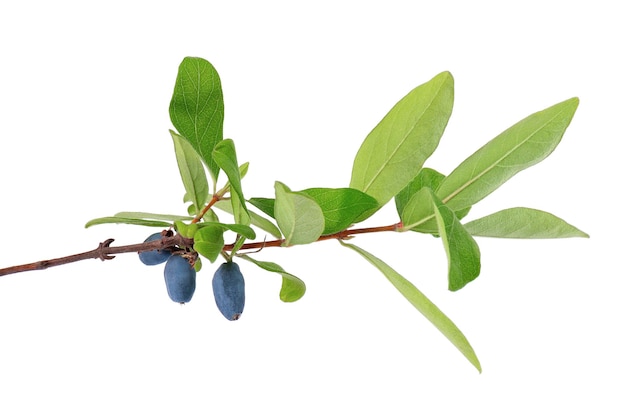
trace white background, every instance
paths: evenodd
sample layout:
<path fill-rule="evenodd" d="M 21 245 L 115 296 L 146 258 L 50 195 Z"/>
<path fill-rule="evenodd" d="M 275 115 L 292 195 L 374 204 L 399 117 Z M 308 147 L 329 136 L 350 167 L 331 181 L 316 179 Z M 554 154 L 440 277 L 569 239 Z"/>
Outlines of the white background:
<path fill-rule="evenodd" d="M 126 210 L 183 213 L 182 192 L 170 137 L 168 107 L 179 62 L 187 55 L 211 60 L 221 75 L 225 99 L 225 136 L 235 139 L 240 161 L 251 161 L 243 189 L 247 196 L 272 196 L 274 180 L 281 180 L 293 188 L 347 186 L 354 154 L 365 136 L 396 101 L 413 88 L 447 69 L 455 76 L 455 108 L 441 145 L 427 165 L 446 173 L 491 138 L 525 116 L 576 95 L 582 102 L 560 146 L 546 161 L 520 174 L 473 209 L 470 219 L 507 207 L 526 206 L 551 211 L 590 234 L 592 239 L 529 241 L 481 239 L 482 276 L 458 293 L 447 292 L 445 254 L 439 240 L 411 233 L 359 236 L 354 242 L 382 258 L 424 291 L 463 330 L 481 359 L 484 371 L 480 375 L 373 267 L 335 242 L 263 251 L 256 258 L 273 261 L 305 280 L 309 290 L 301 301 L 287 305 L 278 300 L 279 277 L 240 262 L 247 281 L 247 306 L 241 321 L 229 323 L 217 312 L 209 284 L 215 265 L 204 264 L 193 301 L 182 307 L 168 300 L 160 267 L 144 267 L 132 253 L 104 263 L 96 260 L 0 278 L 0 416 L 64 415 L 232 415 L 412 415 L 447 416 L 463 412 L 473 415 L 624 415 L 624 320 L 625 316 L 622 213 L 625 71 L 623 57 L 624 17 L 616 2 L 432 2 L 247 2 L 178 1 L 167 7 L 155 2 L 32 2 L 0 6 L 0 172 L 2 229 L 0 267 L 87 251 L 111 236 L 119 245 L 140 242 L 153 230 L 139 227 L 110 225 L 83 229 L 86 220 Z M 378 213 L 368 224 L 381 225 L 397 221 L 392 206 Z"/>

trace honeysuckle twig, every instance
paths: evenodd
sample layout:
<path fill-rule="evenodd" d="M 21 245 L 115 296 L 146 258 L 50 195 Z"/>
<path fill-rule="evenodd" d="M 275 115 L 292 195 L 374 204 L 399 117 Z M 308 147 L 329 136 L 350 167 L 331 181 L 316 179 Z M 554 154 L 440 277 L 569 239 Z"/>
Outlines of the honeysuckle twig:
<path fill-rule="evenodd" d="M 137 253 L 145 251 L 171 249 L 177 247 L 192 250 L 194 241 L 179 234 L 171 235 L 172 231 L 164 230 L 162 239 L 153 241 L 121 246 L 110 246 L 114 239 L 108 239 L 100 243 L 97 248 L 86 252 L 53 259 L 39 261 L 0 269 L 0 276 L 29 271 L 40 270 L 84 260 L 93 259 L 109 260 L 122 253 Z M 392 225 L 384 226 L 352 229 L 348 229 L 332 234 L 322 236 L 316 241 L 321 241 L 333 239 L 346 239 L 359 234 L 372 233 L 388 231 L 399 231 L 402 226 L 401 222 Z M 283 245 L 285 239 L 245 243 L 240 250 L 262 249 L 268 247 L 279 247 Z M 234 244 L 228 244 L 222 249 L 227 252 L 233 250 Z"/>

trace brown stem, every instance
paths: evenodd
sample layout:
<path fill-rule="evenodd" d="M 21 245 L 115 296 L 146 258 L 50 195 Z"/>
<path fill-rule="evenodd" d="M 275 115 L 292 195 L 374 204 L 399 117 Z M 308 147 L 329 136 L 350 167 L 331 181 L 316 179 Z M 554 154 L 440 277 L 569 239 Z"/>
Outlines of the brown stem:
<path fill-rule="evenodd" d="M 206 213 L 220 198 L 219 194 L 214 194 L 211 200 L 210 201 L 203 209 L 191 222 L 192 224 L 197 223 L 203 218 Z"/>
<path fill-rule="evenodd" d="M 41 270 L 56 266 L 88 259 L 97 259 L 106 260 L 113 259 L 115 254 L 134 252 L 139 252 L 155 250 L 170 249 L 174 247 L 187 248 L 192 248 L 194 240 L 185 238 L 178 234 L 173 236 L 166 236 L 159 240 L 137 244 L 128 245 L 113 247 L 109 246 L 115 239 L 108 239 L 100 244 L 96 249 L 86 252 L 63 257 L 46 260 L 0 269 L 0 276 L 22 272 L 36 270 Z"/>
<path fill-rule="evenodd" d="M 164 237 L 160 240 L 129 245 L 119 246 L 114 247 L 110 246 L 114 239 L 108 239 L 100 243 L 96 249 L 86 252 L 63 257 L 4 268 L 0 269 L 0 276 L 29 271 L 46 269 L 52 267 L 88 259 L 97 259 L 106 260 L 113 259 L 115 254 L 168 249 L 177 248 L 182 248 L 191 250 L 193 247 L 193 239 L 185 238 L 178 234 L 170 236 L 166 231 Z M 333 239 L 346 239 L 354 235 L 388 231 L 398 231 L 402 226 L 401 222 L 393 225 L 376 227 L 353 229 L 347 229 L 337 233 L 322 236 L 316 241 L 321 241 Z M 284 239 L 259 242 L 253 242 L 245 244 L 240 248 L 241 250 L 260 249 L 267 247 L 279 247 L 284 243 Z M 233 244 L 224 245 L 224 251 L 229 251 L 233 249 Z M 213 203 L 209 203 L 208 208 Z"/>

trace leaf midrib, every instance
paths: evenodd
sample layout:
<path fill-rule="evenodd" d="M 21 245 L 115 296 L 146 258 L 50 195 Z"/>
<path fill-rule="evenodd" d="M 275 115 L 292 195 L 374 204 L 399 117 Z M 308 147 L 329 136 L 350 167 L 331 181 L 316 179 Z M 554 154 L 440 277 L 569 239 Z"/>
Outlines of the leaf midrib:
<path fill-rule="evenodd" d="M 405 142 L 410 135 L 416 128 L 423 116 L 430 107 L 437 97 L 439 96 L 444 84 L 443 80 L 439 86 L 436 93 L 428 104 L 421 113 L 411 129 L 407 132 L 399 143 L 393 151 L 387 160 L 379 169 L 362 191 L 366 193 L 382 172 L 388 165 L 400 148 Z"/>
<path fill-rule="evenodd" d="M 546 122 L 539 127 L 526 138 L 507 152 L 500 158 L 495 161 L 476 176 L 471 179 L 458 188 L 448 196 L 441 199 L 444 204 L 466 189 L 493 169 L 501 162 L 512 154 L 520 147 L 527 143 L 540 131 L 553 122 L 564 110 L 561 110 Z"/>

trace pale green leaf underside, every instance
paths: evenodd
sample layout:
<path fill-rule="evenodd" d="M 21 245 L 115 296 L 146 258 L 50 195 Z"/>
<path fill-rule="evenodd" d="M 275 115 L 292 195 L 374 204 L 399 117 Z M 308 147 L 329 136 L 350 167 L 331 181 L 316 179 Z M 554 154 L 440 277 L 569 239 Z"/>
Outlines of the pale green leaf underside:
<path fill-rule="evenodd" d="M 493 139 L 460 164 L 457 168 L 444 179 L 436 191 L 437 196 L 454 211 L 460 210 L 471 206 L 488 195 L 517 173 L 543 160 L 553 151 L 560 141 L 574 114 L 579 102 L 578 98 L 572 98 L 531 115 L 512 126 Z"/>
<path fill-rule="evenodd" d="M 321 235 L 325 226 L 323 212 L 317 203 L 310 197 L 301 193 L 292 192 L 288 187 L 277 181 L 275 185 L 276 198 L 275 203 L 275 218 L 282 233 L 285 239 L 284 245 L 287 246 L 299 244 L 307 244 L 316 241 Z"/>
<path fill-rule="evenodd" d="M 123 224 L 138 225 L 152 227 L 157 227 L 166 228 L 171 226 L 173 224 L 158 220 L 152 220 L 133 218 L 128 218 L 116 216 L 112 216 L 110 217 L 105 217 L 93 219 L 86 223 L 84 228 L 88 228 L 95 225 L 108 224 Z"/>
<path fill-rule="evenodd" d="M 464 225 L 465 229 L 472 235 L 477 236 L 503 238 L 522 238 L 541 239 L 560 238 L 583 237 L 589 237 L 589 235 L 554 215 L 543 211 L 529 208 L 519 207 L 502 210 L 492 214 L 469 222 Z"/>
<path fill-rule="evenodd" d="M 220 78 L 214 67 L 207 61 L 201 58 L 187 57 L 180 63 L 174 90 L 169 109 L 171 121 L 176 128 L 179 134 L 188 140 L 207 166 L 214 181 L 217 181 L 219 169 L 212 156 L 213 149 L 217 143 L 223 139 L 224 104 Z"/>
<path fill-rule="evenodd" d="M 452 111 L 454 92 L 454 84 L 452 76 L 449 72 L 442 72 L 426 83 L 415 88 L 399 101 L 369 134 L 362 144 L 354 160 L 350 184 L 350 188 L 358 189 L 375 198 L 381 207 L 406 186 L 418 173 L 426 159 L 432 154 L 438 145 Z"/>
<path fill-rule="evenodd" d="M 120 217 L 142 219 L 147 219 L 172 221 L 181 220 L 191 220 L 194 218 L 190 216 L 173 215 L 169 214 L 163 214 L 144 212 L 127 212 L 120 212 L 115 214 L 116 217 Z"/>
<path fill-rule="evenodd" d="M 186 197 L 185 201 L 190 201 L 193 205 L 197 214 L 207 202 L 209 191 L 205 170 L 200 157 L 187 140 L 181 136 L 170 130 L 170 133 L 173 140 L 177 163 L 181 177 L 186 193 Z"/>
<path fill-rule="evenodd" d="M 306 286 L 302 280 L 295 276 L 287 272 L 280 266 L 272 262 L 262 261 L 256 260 L 246 255 L 239 255 L 240 257 L 249 261 L 255 264 L 266 271 L 277 273 L 282 276 L 282 283 L 279 296 L 282 302 L 293 302 L 298 300 L 305 294 Z"/>
<path fill-rule="evenodd" d="M 381 260 L 368 252 L 354 245 L 340 241 L 341 244 L 357 252 L 383 273 L 396 289 L 422 314 L 458 349 L 479 372 L 482 371 L 480 363 L 473 349 L 467 339 L 456 325 L 434 304 L 420 291 L 409 281 Z"/>

